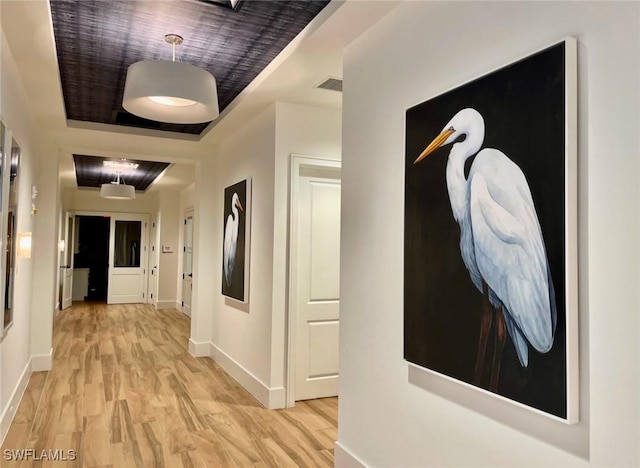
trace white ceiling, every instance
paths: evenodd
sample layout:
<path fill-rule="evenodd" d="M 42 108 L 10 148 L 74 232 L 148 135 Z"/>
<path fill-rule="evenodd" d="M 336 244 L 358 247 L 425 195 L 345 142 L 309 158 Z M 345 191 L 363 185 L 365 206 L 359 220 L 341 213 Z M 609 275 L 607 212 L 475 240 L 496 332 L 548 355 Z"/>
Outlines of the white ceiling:
<path fill-rule="evenodd" d="M 172 166 L 151 189 L 182 188 L 194 181 L 194 164 L 205 157 L 211 157 L 212 150 L 221 138 L 267 107 L 272 101 L 283 101 L 322 107 L 342 108 L 341 93 L 314 88 L 328 77 L 342 78 L 342 50 L 364 31 L 394 8 L 400 2 L 392 1 L 358 0 L 334 1 L 322 11 L 242 93 L 230 104 L 199 141 L 177 137 L 173 134 L 158 136 L 158 132 L 148 132 L 120 127 L 98 124 L 89 124 L 83 128 L 73 128 L 67 126 L 58 69 L 49 4 L 46 0 L 1 0 L 0 5 L 0 21 L 21 76 L 34 115 L 49 144 L 58 148 L 61 182 L 63 186 L 75 187 L 72 153 L 172 162 Z"/>

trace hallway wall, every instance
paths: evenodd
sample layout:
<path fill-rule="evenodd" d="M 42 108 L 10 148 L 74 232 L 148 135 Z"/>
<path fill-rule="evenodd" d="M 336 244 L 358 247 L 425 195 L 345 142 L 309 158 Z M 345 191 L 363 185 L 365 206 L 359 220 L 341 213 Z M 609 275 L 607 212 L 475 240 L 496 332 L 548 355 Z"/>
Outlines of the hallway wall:
<path fill-rule="evenodd" d="M 216 189 L 214 193 L 215 214 L 214 235 L 209 239 L 213 242 L 215 254 L 213 260 L 215 274 L 210 284 L 214 291 L 214 314 L 213 331 L 214 357 L 233 370 L 232 376 L 246 380 L 242 383 L 260 394 L 263 398 L 271 392 L 272 384 L 270 379 L 271 361 L 271 322 L 273 242 L 274 229 L 273 222 L 274 161 L 276 105 L 271 105 L 235 133 L 229 136 L 221 146 L 217 158 L 216 173 Z M 247 178 L 251 179 L 250 257 L 249 278 L 249 293 L 248 304 L 242 304 L 221 295 L 222 273 L 222 240 L 226 217 L 223 211 L 223 200 L 224 188 Z"/>
<path fill-rule="evenodd" d="M 535 466 L 637 466 L 640 462 L 640 401 L 639 242 L 638 177 L 639 173 L 640 33 L 640 5 L 634 2 L 405 2 L 346 49 L 344 67 L 342 290 L 339 435 L 336 451 L 336 466 Z M 403 358 L 403 237 L 405 114 L 407 108 L 560 40 L 568 35 L 578 38 L 578 156 L 580 423 L 569 426 L 427 372 L 412 372 Z"/>
<path fill-rule="evenodd" d="M 263 404 L 271 408 L 285 407 L 285 370 L 287 289 L 288 197 L 290 155 L 294 153 L 327 158 L 340 159 L 341 111 L 288 104 L 278 102 L 270 106 L 225 139 L 215 157 L 202 162 L 195 188 L 196 194 L 195 227 L 194 294 L 191 351 L 197 355 L 211 355 Z M 248 177 L 252 179 L 252 193 L 250 249 L 249 302 L 244 305 L 221 295 L 222 269 L 222 236 L 224 227 L 223 202 L 224 188 Z"/>
<path fill-rule="evenodd" d="M 19 173 L 19 210 L 17 214 L 17 232 L 34 232 L 34 218 L 31 214 L 31 188 L 34 183 L 37 170 L 35 163 L 42 153 L 44 147 L 37 124 L 28 110 L 29 101 L 20 79 L 13 55 L 6 41 L 4 31 L 0 30 L 0 114 L 5 125 L 12 133 L 14 138 L 22 149 Z M 0 440 L 4 438 L 9 424 L 28 379 L 31 366 L 31 319 L 33 268 L 35 260 L 32 254 L 32 258 L 17 258 L 16 262 L 13 317 L 14 322 L 7 335 L 0 344 Z M 51 309 L 43 309 L 44 324 L 51 322 Z M 42 245 L 33 245 L 34 251 Z M 40 240 L 35 234 L 33 241 Z"/>
<path fill-rule="evenodd" d="M 179 212 L 180 198 L 179 190 L 164 190 L 158 194 L 160 215 L 160 243 L 158 247 L 159 274 L 158 281 L 158 308 L 175 308 L 178 295 L 178 290 L 175 279 L 181 268 L 178 261 L 179 251 L 179 234 L 182 230 L 181 216 Z M 173 247 L 171 253 L 162 253 L 162 245 Z"/>
<path fill-rule="evenodd" d="M 110 212 L 146 213 L 151 214 L 159 209 L 159 200 L 157 192 L 145 193 L 144 194 L 136 193 L 136 198 L 133 200 L 118 200 L 102 198 L 98 189 L 78 189 L 74 187 L 66 187 L 62 189 L 63 195 L 63 209 L 77 211 Z"/>
<path fill-rule="evenodd" d="M 66 187 L 62 189 L 63 210 L 97 212 L 145 213 L 151 217 L 156 212 L 160 212 L 160 243 L 158 256 L 159 264 L 158 293 L 158 308 L 175 308 L 178 296 L 178 292 L 175 279 L 178 274 L 180 267 L 178 260 L 179 239 L 178 238 L 181 227 L 181 215 L 179 214 L 180 192 L 176 190 L 166 189 L 160 192 L 156 191 L 136 194 L 136 200 L 117 200 L 101 198 L 98 190 L 79 189 Z M 162 244 L 173 246 L 173 253 L 161 253 Z"/>

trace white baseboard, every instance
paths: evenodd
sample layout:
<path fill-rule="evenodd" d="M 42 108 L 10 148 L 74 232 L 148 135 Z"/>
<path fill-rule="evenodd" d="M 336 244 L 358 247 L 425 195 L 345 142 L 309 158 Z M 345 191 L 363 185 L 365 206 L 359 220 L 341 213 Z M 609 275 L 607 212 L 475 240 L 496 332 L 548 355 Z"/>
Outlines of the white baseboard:
<path fill-rule="evenodd" d="M 176 302 L 172 300 L 158 300 L 156 304 L 156 308 L 159 309 L 171 309 L 176 308 Z M 180 309 L 179 309 L 177 310 L 182 310 Z"/>
<path fill-rule="evenodd" d="M 346 448 L 341 445 L 339 441 L 336 441 L 334 445 L 334 467 L 339 468 L 366 468 L 367 465 Z"/>
<path fill-rule="evenodd" d="M 210 355 L 209 347 L 210 343 L 206 342 L 196 342 L 189 338 L 189 352 L 192 356 L 197 357 L 209 357 Z"/>
<path fill-rule="evenodd" d="M 274 388 L 269 388 L 269 405 L 266 407 L 269 409 L 281 409 L 286 407 L 286 389 L 283 387 L 278 387 Z"/>
<path fill-rule="evenodd" d="M 180 311 L 189 317 L 191 317 L 191 308 L 189 307 L 184 307 L 181 302 L 176 302 L 176 308 L 179 312 Z"/>
<path fill-rule="evenodd" d="M 48 354 L 40 355 L 33 355 L 31 358 L 31 371 L 33 372 L 44 371 L 48 371 L 52 369 L 53 349 L 52 347 Z"/>
<path fill-rule="evenodd" d="M 20 378 L 6 407 L 2 409 L 2 412 L 0 418 L 0 446 L 3 443 L 14 417 L 16 411 L 23 396 L 29 380 L 31 373 L 32 360 L 30 359 L 25 368 Z"/>
<path fill-rule="evenodd" d="M 286 407 L 286 396 L 284 387 L 271 388 L 266 385 L 228 355 L 210 342 L 210 356 L 245 389 L 250 393 L 264 406 L 269 409 L 277 409 Z"/>

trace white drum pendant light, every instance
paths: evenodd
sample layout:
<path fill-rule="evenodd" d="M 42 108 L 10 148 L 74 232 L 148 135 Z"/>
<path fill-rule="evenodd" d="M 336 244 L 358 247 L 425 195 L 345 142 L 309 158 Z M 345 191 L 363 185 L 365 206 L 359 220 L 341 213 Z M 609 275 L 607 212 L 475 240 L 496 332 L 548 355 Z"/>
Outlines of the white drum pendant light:
<path fill-rule="evenodd" d="M 123 180 L 121 184 L 121 174 L 117 172 L 117 176 L 116 180 L 110 183 L 105 183 L 101 185 L 100 195 L 102 198 L 117 199 L 136 199 L 135 191 L 135 187 L 132 185 L 126 185 Z"/>
<path fill-rule="evenodd" d="M 164 40 L 173 46 L 173 61 L 157 60 L 148 60 L 137 62 L 128 67 L 123 99 L 123 107 L 129 112 L 140 117 L 161 122 L 180 124 L 202 123 L 211 121 L 219 116 L 216 80 L 208 71 L 176 60 L 175 48 L 182 43 L 183 38 L 175 34 L 167 34 Z"/>

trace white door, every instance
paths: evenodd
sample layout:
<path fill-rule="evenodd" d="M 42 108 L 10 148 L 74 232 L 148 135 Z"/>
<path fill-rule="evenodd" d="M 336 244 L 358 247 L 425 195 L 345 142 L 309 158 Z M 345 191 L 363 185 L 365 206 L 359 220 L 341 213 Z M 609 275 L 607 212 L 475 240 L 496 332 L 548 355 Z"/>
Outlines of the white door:
<path fill-rule="evenodd" d="M 155 307 L 157 307 L 158 266 L 158 259 L 159 231 L 158 227 L 159 223 L 159 215 L 157 212 L 151 220 L 150 229 L 149 264 L 149 271 L 150 269 L 148 292 L 149 290 L 149 302 Z"/>
<path fill-rule="evenodd" d="M 114 214 L 111 219 L 110 240 L 109 278 L 108 287 L 108 304 L 127 303 L 140 303 L 145 302 L 147 245 L 147 216 L 136 214 Z"/>
<path fill-rule="evenodd" d="M 300 400 L 338 395 L 339 288 L 340 254 L 340 209 L 341 189 L 339 168 L 301 168 L 298 173 L 297 190 L 292 209 L 296 210 L 295 221 L 294 258 L 294 311 L 296 335 L 295 340 L 295 400 Z"/>
<path fill-rule="evenodd" d="M 182 297 L 182 311 L 191 317 L 192 284 L 193 276 L 193 210 L 189 210 L 186 214 L 184 222 L 184 236 L 183 259 L 183 276 Z"/>
<path fill-rule="evenodd" d="M 65 216 L 66 222 L 65 220 L 64 241 L 65 247 L 62 253 L 62 259 L 60 264 L 62 281 L 63 282 L 61 307 L 63 310 L 71 307 L 73 299 L 73 270 L 74 252 L 75 213 L 67 212 Z"/>

